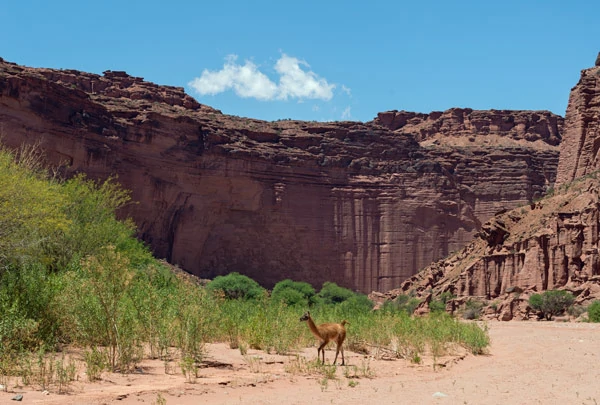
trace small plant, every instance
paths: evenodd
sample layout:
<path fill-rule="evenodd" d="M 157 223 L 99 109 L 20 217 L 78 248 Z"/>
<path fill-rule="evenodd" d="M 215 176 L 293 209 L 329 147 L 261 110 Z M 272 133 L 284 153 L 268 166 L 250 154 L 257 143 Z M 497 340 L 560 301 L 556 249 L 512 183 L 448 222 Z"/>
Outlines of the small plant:
<path fill-rule="evenodd" d="M 325 365 L 321 365 L 320 370 L 321 374 L 327 379 L 332 380 L 336 379 L 337 366 L 335 364 L 329 365 L 323 364 Z"/>
<path fill-rule="evenodd" d="M 260 357 L 258 356 L 251 356 L 245 355 L 243 357 L 245 361 L 248 365 L 251 372 L 254 373 L 260 373 L 262 370 L 262 361 Z"/>
<path fill-rule="evenodd" d="M 186 382 L 193 384 L 195 383 L 198 376 L 198 368 L 194 356 L 186 355 L 181 359 L 180 364 L 181 370 L 186 379 Z"/>
<path fill-rule="evenodd" d="M 92 347 L 91 350 L 84 352 L 84 360 L 86 364 L 86 371 L 88 380 L 91 382 L 101 379 L 100 378 L 101 373 L 107 368 L 106 354 L 99 350 L 95 347 Z"/>
<path fill-rule="evenodd" d="M 590 322 L 600 322 L 600 302 L 599 300 L 595 300 L 589 305 L 587 309 L 588 313 L 588 318 Z"/>
<path fill-rule="evenodd" d="M 166 399 L 164 398 L 160 392 L 156 394 L 158 395 L 157 396 L 156 399 L 153 403 L 153 405 L 166 405 L 167 403 Z"/>
<path fill-rule="evenodd" d="M 360 376 L 364 378 L 374 378 L 375 376 L 375 372 L 371 369 L 370 364 L 370 360 L 368 359 L 364 359 L 364 357 L 359 368 Z"/>
<path fill-rule="evenodd" d="M 55 381 L 58 387 L 58 393 L 61 394 L 65 392 L 64 389 L 68 386 L 70 382 L 75 381 L 76 377 L 76 368 L 75 364 L 71 361 L 65 363 L 64 357 L 55 362 L 55 372 L 56 376 Z"/>
<path fill-rule="evenodd" d="M 248 349 L 248 345 L 246 342 L 240 341 L 238 343 L 238 347 L 240 351 L 240 354 L 244 356 L 247 355 Z"/>

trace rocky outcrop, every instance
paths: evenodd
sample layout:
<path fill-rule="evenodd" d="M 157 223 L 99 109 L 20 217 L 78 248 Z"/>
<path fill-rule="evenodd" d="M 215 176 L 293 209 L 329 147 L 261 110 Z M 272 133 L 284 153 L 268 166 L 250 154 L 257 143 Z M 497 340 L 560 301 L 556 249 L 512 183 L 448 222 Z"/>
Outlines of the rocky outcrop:
<path fill-rule="evenodd" d="M 572 90 L 570 95 L 565 119 L 564 136 L 564 143 L 561 149 L 559 172 L 557 180 L 558 185 L 565 184 L 575 179 L 600 169 L 600 66 L 582 70 L 580 80 Z"/>
<path fill-rule="evenodd" d="M 575 293 L 578 304 L 589 303 L 592 299 L 600 299 L 600 258 L 599 254 L 600 198 L 600 181 L 595 176 L 577 182 L 554 195 L 529 206 L 499 214 L 485 224 L 472 242 L 459 252 L 430 266 L 404 283 L 399 289 L 387 293 L 387 298 L 392 299 L 401 294 L 410 293 L 427 300 L 446 293 L 457 298 L 449 305 L 462 302 L 473 297 L 492 304 L 496 308 L 487 315 L 503 320 L 524 319 L 535 315 L 528 313 L 527 299 L 532 293 L 555 289 L 565 289 Z"/>
<path fill-rule="evenodd" d="M 470 127 L 468 144 L 422 143 L 414 134 L 393 129 L 379 119 L 369 123 L 348 122 L 322 123 L 294 121 L 267 122 L 230 116 L 196 102 L 180 88 L 156 85 L 122 72 L 108 72 L 98 75 L 69 70 L 35 69 L 0 61 L 0 126 L 3 143 L 15 147 L 24 142 L 41 144 L 50 162 L 64 165 L 67 174 L 82 171 L 97 179 L 116 174 L 136 202 L 121 214 L 133 216 L 141 236 L 158 255 L 194 274 L 207 278 L 234 271 L 249 275 L 267 287 L 285 278 L 308 281 L 317 286 L 328 280 L 362 292 L 391 290 L 433 261 L 462 248 L 493 213 L 522 205 L 542 195 L 555 179 L 558 151 L 555 138 L 559 136 L 561 118 L 537 112 L 490 112 L 491 122 L 520 122 L 527 116 L 527 130 L 492 131 L 492 124 Z M 495 136 L 479 131 L 486 126 Z"/>
<path fill-rule="evenodd" d="M 473 143 L 492 142 L 500 137 L 503 142 L 510 141 L 520 144 L 539 141 L 556 147 L 560 143 L 563 123 L 563 118 L 548 111 L 518 111 L 496 110 L 475 110 L 463 108 L 455 108 L 442 112 L 434 112 L 426 114 L 402 111 L 391 111 L 380 113 L 374 122 L 395 131 L 413 135 L 418 142 L 431 141 L 453 145 L 460 144 L 462 137 L 467 139 L 466 144 Z"/>

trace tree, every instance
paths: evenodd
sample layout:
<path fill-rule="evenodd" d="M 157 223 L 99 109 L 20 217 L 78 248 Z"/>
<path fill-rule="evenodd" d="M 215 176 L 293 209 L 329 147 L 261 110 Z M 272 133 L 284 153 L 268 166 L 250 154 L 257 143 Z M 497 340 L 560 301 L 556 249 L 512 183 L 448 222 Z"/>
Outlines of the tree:
<path fill-rule="evenodd" d="M 535 310 L 540 312 L 540 315 L 547 320 L 551 320 L 553 316 L 563 313 L 567 309 L 574 303 L 574 297 L 569 291 L 551 290 L 540 294 L 534 294 L 530 297 L 529 302 L 530 307 Z"/>

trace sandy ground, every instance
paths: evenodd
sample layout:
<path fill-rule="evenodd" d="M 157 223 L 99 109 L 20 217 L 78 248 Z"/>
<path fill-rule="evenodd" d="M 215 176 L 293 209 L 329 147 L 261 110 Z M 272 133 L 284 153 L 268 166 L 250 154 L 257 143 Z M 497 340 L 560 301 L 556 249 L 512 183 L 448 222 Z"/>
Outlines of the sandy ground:
<path fill-rule="evenodd" d="M 316 356 L 316 349 L 308 349 L 294 356 L 279 356 L 251 350 L 245 357 L 223 344 L 209 345 L 206 366 L 199 370 L 199 377 L 193 382 L 186 381 L 177 365 L 172 365 L 172 374 L 165 374 L 165 364 L 159 361 L 145 361 L 140 372 L 128 375 L 104 374 L 102 381 L 93 384 L 85 383 L 85 376 L 70 385 L 68 394 L 59 395 L 51 389 L 49 395 L 30 387 L 14 388 L 9 384 L 10 393 L 0 392 L 0 404 L 17 404 L 10 399 L 19 394 L 24 395 L 21 403 L 30 404 L 259 404 L 505 404 L 600 404 L 600 324 L 538 322 L 488 322 L 492 344 L 488 355 L 479 356 L 455 354 L 454 358 L 437 359 L 446 366 L 433 368 L 433 359 L 425 358 L 420 366 L 404 360 L 373 359 L 346 350 L 347 367 L 337 367 L 336 378 L 327 380 L 305 369 Z M 326 357 L 329 362 L 333 359 L 334 352 L 328 349 Z"/>

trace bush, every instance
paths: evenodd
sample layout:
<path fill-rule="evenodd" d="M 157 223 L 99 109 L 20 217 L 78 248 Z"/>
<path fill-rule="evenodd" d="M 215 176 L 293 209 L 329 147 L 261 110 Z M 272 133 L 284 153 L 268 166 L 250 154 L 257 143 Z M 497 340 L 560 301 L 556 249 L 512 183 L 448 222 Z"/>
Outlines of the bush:
<path fill-rule="evenodd" d="M 317 295 L 323 304 L 337 304 L 341 303 L 354 296 L 355 294 L 354 292 L 346 288 L 340 287 L 336 283 L 332 282 L 325 282 L 322 287 L 321 291 Z"/>
<path fill-rule="evenodd" d="M 480 302 L 473 300 L 468 300 L 465 304 L 465 310 L 463 313 L 463 319 L 471 320 L 478 319 L 479 319 L 480 315 L 481 315 L 481 311 L 484 305 L 482 302 Z"/>
<path fill-rule="evenodd" d="M 257 282 L 246 276 L 235 272 L 234 272 L 224 276 L 218 276 L 209 283 L 206 288 L 210 291 L 221 291 L 227 299 L 257 299 L 261 297 L 265 294 L 265 289 L 260 286 Z"/>
<path fill-rule="evenodd" d="M 281 301 L 290 306 L 301 305 L 306 307 L 313 305 L 316 301 L 316 293 L 314 288 L 307 282 L 299 282 L 286 279 L 276 284 L 273 289 L 271 294 L 272 300 Z"/>
<path fill-rule="evenodd" d="M 446 307 L 445 304 L 442 300 L 432 299 L 428 305 L 430 312 L 444 312 Z"/>
<path fill-rule="evenodd" d="M 540 312 L 540 315 L 547 320 L 551 320 L 553 316 L 560 314 L 567 310 L 574 302 L 574 297 L 569 291 L 552 290 L 539 294 L 534 294 L 530 297 L 529 302 L 530 307 L 535 310 Z"/>
<path fill-rule="evenodd" d="M 112 246 L 108 246 L 96 256 L 90 256 L 81 261 L 80 270 L 67 272 L 62 279 L 65 288 L 55 301 L 56 311 L 60 319 L 65 336 L 87 345 L 105 347 L 106 361 L 112 371 L 129 369 L 135 362 L 141 336 L 137 314 L 130 295 L 131 287 L 135 274 L 131 268 L 128 258 L 123 256 Z"/>
<path fill-rule="evenodd" d="M 588 317 L 590 322 L 600 322 L 600 301 L 598 300 L 594 300 L 589 306 L 587 310 L 588 312 Z"/>
<path fill-rule="evenodd" d="M 355 314 L 366 313 L 372 311 L 374 304 L 366 295 L 362 294 L 354 294 L 354 295 L 340 304 L 340 310 L 342 313 L 349 314 L 346 316 L 350 316 Z"/>

